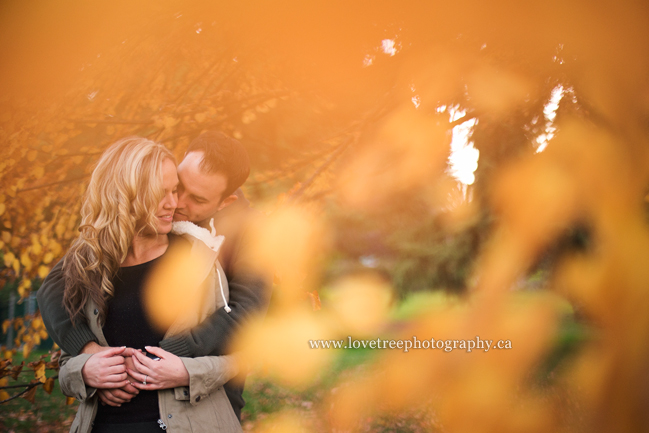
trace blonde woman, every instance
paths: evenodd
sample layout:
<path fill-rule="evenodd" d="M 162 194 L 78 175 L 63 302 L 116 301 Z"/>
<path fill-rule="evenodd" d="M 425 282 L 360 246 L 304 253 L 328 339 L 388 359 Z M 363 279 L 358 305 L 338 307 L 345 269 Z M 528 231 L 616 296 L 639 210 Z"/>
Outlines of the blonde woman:
<path fill-rule="evenodd" d="M 183 237 L 172 234 L 172 220 L 177 200 L 176 190 L 178 182 L 174 157 L 164 146 L 142 138 L 126 138 L 110 146 L 101 157 L 92 175 L 82 206 L 80 233 L 65 258 L 63 269 L 65 280 L 64 304 L 73 321 L 86 321 L 100 345 L 113 347 L 94 355 L 83 354 L 73 357 L 63 354 L 59 379 L 63 392 L 82 401 L 71 429 L 74 433 L 133 432 L 158 432 L 162 429 L 174 432 L 222 432 L 241 431 L 240 425 L 223 389 L 222 385 L 238 373 L 237 362 L 233 356 L 189 358 L 180 358 L 155 346 L 164 337 L 193 326 L 226 302 L 227 284 L 216 259 L 222 239 L 214 238 L 204 229 L 182 226 L 177 230 Z M 164 260 L 171 250 L 184 248 L 203 267 L 197 271 L 204 278 L 201 299 L 206 300 L 179 323 L 173 323 L 166 329 L 157 328 L 147 314 L 143 300 L 145 283 L 157 267 L 169 265 Z M 117 389 L 130 386 L 137 388 L 140 392 L 129 401 L 120 400 Z"/>

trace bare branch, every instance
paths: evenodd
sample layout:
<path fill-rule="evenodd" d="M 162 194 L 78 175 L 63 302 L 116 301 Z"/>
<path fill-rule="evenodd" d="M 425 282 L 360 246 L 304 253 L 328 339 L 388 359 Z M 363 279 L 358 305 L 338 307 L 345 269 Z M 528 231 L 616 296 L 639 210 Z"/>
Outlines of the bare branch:
<path fill-rule="evenodd" d="M 143 125 L 147 125 L 155 123 L 153 120 L 135 120 L 113 119 L 66 119 L 68 120 L 77 123 L 94 124 L 92 123 L 101 124 L 124 124 Z"/>
<path fill-rule="evenodd" d="M 0 401 L 0 405 L 20 397 L 28 392 L 33 388 L 35 387 L 44 384 L 41 382 L 36 382 L 34 383 L 33 383 L 21 385 L 2 387 L 0 389 L 16 388 L 19 387 L 25 386 L 27 388 L 26 389 L 19 393 L 14 395 L 7 399 Z M 54 379 L 58 379 L 58 375 L 51 377 Z"/>
<path fill-rule="evenodd" d="M 46 188 L 52 186 L 78 181 L 86 178 L 90 177 L 90 173 L 82 176 L 74 178 L 50 183 L 26 188 L 16 191 L 16 194 L 29 191 Z"/>

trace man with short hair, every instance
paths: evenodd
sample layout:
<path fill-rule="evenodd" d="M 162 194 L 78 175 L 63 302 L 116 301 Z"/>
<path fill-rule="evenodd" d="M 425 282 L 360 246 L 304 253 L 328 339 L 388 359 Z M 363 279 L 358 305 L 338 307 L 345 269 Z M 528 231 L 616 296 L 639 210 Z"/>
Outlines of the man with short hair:
<path fill-rule="evenodd" d="M 249 176 L 249 161 L 245 149 L 241 143 L 218 132 L 205 132 L 192 141 L 178 169 L 180 184 L 174 221 L 190 221 L 207 229 L 213 217 L 217 233 L 225 236 L 219 258 L 229 283 L 230 298 L 229 303 L 231 310 L 219 309 L 196 327 L 183 334 L 164 339 L 160 343 L 161 348 L 178 356 L 191 357 L 225 354 L 233 334 L 252 314 L 265 312 L 270 298 L 270 279 L 254 271 L 249 261 L 247 252 L 250 247 L 248 228 L 255 215 L 239 188 Z M 96 339 L 86 323 L 72 324 L 62 302 L 65 284 L 62 276 L 62 259 L 52 270 L 37 293 L 39 305 L 44 323 L 51 337 L 64 350 L 74 356 L 80 353 L 94 353 L 107 349 L 98 345 Z M 224 386 L 235 413 L 240 420 L 244 401 L 242 395 L 245 372 Z M 128 387 L 117 392 L 121 399 L 130 400 L 136 390 Z"/>

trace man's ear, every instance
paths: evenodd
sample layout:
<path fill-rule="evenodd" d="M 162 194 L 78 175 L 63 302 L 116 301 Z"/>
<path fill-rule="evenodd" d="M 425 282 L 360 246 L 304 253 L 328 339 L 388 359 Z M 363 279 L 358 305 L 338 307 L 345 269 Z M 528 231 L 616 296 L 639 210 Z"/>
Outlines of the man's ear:
<path fill-rule="evenodd" d="M 238 199 L 238 196 L 234 194 L 233 194 L 229 196 L 222 201 L 218 209 L 219 212 L 221 210 L 233 203 Z"/>

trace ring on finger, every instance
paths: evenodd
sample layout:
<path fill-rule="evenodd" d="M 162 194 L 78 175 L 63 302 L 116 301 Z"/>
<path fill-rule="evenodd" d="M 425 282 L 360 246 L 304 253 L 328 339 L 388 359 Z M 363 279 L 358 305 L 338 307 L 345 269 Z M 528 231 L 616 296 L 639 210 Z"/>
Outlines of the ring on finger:
<path fill-rule="evenodd" d="M 142 382 L 145 386 L 147 383 L 147 381 L 148 375 L 145 375 L 144 381 Z"/>

